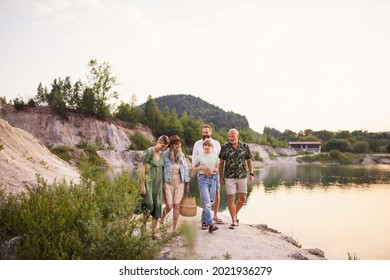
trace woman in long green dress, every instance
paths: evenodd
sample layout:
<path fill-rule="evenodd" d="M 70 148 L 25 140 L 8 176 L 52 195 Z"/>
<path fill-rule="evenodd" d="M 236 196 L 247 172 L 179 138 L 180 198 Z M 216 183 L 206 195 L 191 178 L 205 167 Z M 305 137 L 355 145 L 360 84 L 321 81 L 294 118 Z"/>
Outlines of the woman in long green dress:
<path fill-rule="evenodd" d="M 140 192 L 142 196 L 141 205 L 142 212 L 144 216 L 143 225 L 145 229 L 149 216 L 152 216 L 152 236 L 156 239 L 161 239 L 161 234 L 156 233 L 158 221 L 162 215 L 162 195 L 163 173 L 163 169 L 164 163 L 162 153 L 167 147 L 169 143 L 169 138 L 165 134 L 159 137 L 156 145 L 145 150 L 142 157 L 142 163 L 140 167 L 141 175 L 141 179 Z"/>

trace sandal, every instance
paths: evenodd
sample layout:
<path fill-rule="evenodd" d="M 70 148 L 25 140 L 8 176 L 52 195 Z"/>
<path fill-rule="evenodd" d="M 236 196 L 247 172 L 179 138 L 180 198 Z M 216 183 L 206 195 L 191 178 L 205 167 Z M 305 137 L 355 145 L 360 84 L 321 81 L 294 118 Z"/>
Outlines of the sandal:
<path fill-rule="evenodd" d="M 208 225 L 206 223 L 202 223 L 201 229 L 203 230 L 207 230 L 208 229 Z"/>
<path fill-rule="evenodd" d="M 213 218 L 213 222 L 214 220 L 216 224 L 224 224 L 223 220 L 219 218 Z"/>
<path fill-rule="evenodd" d="M 237 228 L 237 224 L 231 224 L 229 227 L 229 229 L 235 230 Z"/>
<path fill-rule="evenodd" d="M 210 225 L 208 229 L 209 229 L 209 233 L 213 233 L 211 232 L 218 230 L 218 228 L 215 224 L 211 224 L 213 225 Z"/>

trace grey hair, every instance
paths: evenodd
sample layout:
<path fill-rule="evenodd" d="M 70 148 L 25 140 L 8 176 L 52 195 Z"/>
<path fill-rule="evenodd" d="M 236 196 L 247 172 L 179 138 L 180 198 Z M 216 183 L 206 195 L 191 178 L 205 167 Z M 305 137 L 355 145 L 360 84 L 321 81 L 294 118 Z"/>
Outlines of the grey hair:
<path fill-rule="evenodd" d="M 237 129 L 235 128 L 233 128 L 229 130 L 228 133 L 229 135 L 229 133 L 233 133 L 237 135 L 239 135 L 239 133 Z"/>

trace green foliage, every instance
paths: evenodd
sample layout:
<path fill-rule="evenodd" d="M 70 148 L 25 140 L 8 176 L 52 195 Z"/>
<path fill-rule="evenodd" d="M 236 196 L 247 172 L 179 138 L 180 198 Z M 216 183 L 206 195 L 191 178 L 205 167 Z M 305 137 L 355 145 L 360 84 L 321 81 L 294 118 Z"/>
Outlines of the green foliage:
<path fill-rule="evenodd" d="M 353 153 L 368 153 L 369 151 L 369 144 L 365 141 L 361 141 L 357 142 L 353 144 L 353 148 L 352 149 Z"/>
<path fill-rule="evenodd" d="M 338 150 L 332 150 L 328 153 L 324 153 L 309 155 L 303 156 L 303 157 L 299 159 L 304 162 L 308 162 L 311 163 L 313 162 L 330 163 L 351 164 L 359 162 L 362 159 L 358 156 L 354 156 L 350 153 L 345 153 L 341 152 Z"/>
<path fill-rule="evenodd" d="M 263 159 L 260 154 L 259 151 L 256 151 L 254 154 L 254 160 L 257 161 L 263 161 Z"/>
<path fill-rule="evenodd" d="M 329 153 L 330 158 L 333 160 L 343 164 L 348 164 L 353 163 L 353 158 L 350 153 L 343 153 L 338 150 L 331 150 Z"/>
<path fill-rule="evenodd" d="M 147 102 L 146 102 L 145 106 L 144 115 L 145 119 L 144 123 L 150 127 L 153 131 L 155 135 L 157 135 L 161 134 L 162 130 L 161 126 L 162 122 L 162 118 L 160 110 L 154 100 L 151 96 L 148 96 Z"/>
<path fill-rule="evenodd" d="M 260 137 L 255 137 L 255 132 L 249 129 L 242 129 L 238 131 L 240 132 L 239 133 L 241 141 L 248 143 L 253 143 L 260 144 L 261 142 Z"/>
<path fill-rule="evenodd" d="M 202 128 L 204 124 L 200 119 L 194 118 L 190 116 L 186 113 L 185 113 L 181 116 L 180 121 L 181 122 L 183 129 L 183 137 L 185 144 L 192 147 L 196 141 L 200 139 L 201 138 L 201 134 Z M 213 133 L 213 138 L 217 140 L 219 140 L 215 137 L 216 133 Z"/>
<path fill-rule="evenodd" d="M 142 133 L 138 132 L 136 132 L 132 137 L 131 135 L 131 140 L 132 142 L 129 148 L 131 150 L 144 150 L 150 147 L 150 143 L 149 139 L 145 137 Z"/>
<path fill-rule="evenodd" d="M 89 86 L 92 90 L 94 97 L 96 112 L 95 112 L 98 117 L 108 117 L 111 113 L 111 107 L 109 103 L 109 99 L 118 99 L 118 93 L 112 90 L 115 85 L 117 85 L 117 80 L 116 76 L 113 76 L 112 73 L 111 65 L 106 62 L 101 63 L 103 64 L 98 64 L 97 60 L 94 59 L 89 62 L 88 66 L 90 75 L 88 76 L 89 82 Z"/>
<path fill-rule="evenodd" d="M 156 98 L 154 100 L 158 107 L 161 112 L 163 111 L 166 106 L 169 110 L 176 109 L 179 119 L 185 112 L 190 116 L 201 119 L 206 123 L 210 124 L 217 130 L 225 128 L 249 129 L 249 124 L 245 116 L 240 115 L 232 112 L 231 111 L 227 112 L 223 110 L 216 106 L 212 105 L 205 101 L 200 98 L 189 95 L 180 94 L 178 95 L 169 95 Z"/>
<path fill-rule="evenodd" d="M 63 160 L 69 162 L 71 159 L 72 158 L 70 152 L 73 149 L 69 146 L 65 145 L 59 145 L 61 146 L 52 147 L 50 150 L 52 153 L 56 155 Z"/>
<path fill-rule="evenodd" d="M 134 125 L 139 122 L 141 122 L 143 117 L 143 113 L 141 108 L 137 106 L 122 102 L 121 103 L 120 105 L 119 105 L 115 114 L 115 117 L 132 125 Z"/>
<path fill-rule="evenodd" d="M 288 143 L 285 141 L 280 141 L 276 139 L 276 138 L 272 136 L 267 134 L 263 134 L 263 135 L 261 138 L 260 144 L 274 147 L 283 147 L 287 148 L 288 147 Z"/>
<path fill-rule="evenodd" d="M 13 101 L 13 104 L 16 110 L 20 110 L 24 108 L 25 106 L 25 101 L 24 103 L 23 99 L 19 98 L 15 98 Z"/>
<path fill-rule="evenodd" d="M 333 138 L 329 140 L 325 146 L 325 150 L 328 151 L 334 150 L 338 150 L 342 152 L 351 152 L 352 150 L 352 145 L 347 141 L 349 140 Z"/>
<path fill-rule="evenodd" d="M 17 195 L 6 195 L 0 191 L 0 244 L 15 237 L 20 238 L 13 253 L 9 258 L 34 260 L 35 259 L 64 260 L 77 259 L 143 259 L 155 259 L 165 240 L 161 242 L 152 240 L 149 233 L 142 234 L 140 230 L 141 222 L 133 213 L 138 199 L 138 182 L 129 172 L 124 172 L 112 181 L 108 180 L 107 176 L 95 177 L 93 181 L 88 177 L 89 171 L 85 169 L 83 182 L 79 185 L 68 185 L 64 182 L 48 185 L 39 175 L 37 179 L 38 185 L 37 189 L 29 189 L 28 193 Z"/>
<path fill-rule="evenodd" d="M 0 104 L 7 104 L 7 100 L 5 96 L 3 97 L 0 96 Z"/>

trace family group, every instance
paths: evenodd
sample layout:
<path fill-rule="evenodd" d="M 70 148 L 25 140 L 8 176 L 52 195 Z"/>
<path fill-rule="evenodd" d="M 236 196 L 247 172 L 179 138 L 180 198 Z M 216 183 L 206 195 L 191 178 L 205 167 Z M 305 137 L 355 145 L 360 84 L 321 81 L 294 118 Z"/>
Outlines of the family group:
<path fill-rule="evenodd" d="M 237 217 L 238 213 L 246 201 L 248 183 L 253 183 L 254 178 L 251 152 L 247 144 L 239 140 L 240 136 L 238 130 L 233 128 L 228 131 L 228 142 L 221 146 L 219 142 L 212 138 L 212 128 L 206 124 L 202 129 L 202 138 L 195 143 L 192 152 L 192 162 L 193 170 L 197 172 L 198 186 L 203 208 L 201 219 L 201 228 L 211 233 L 219 229 L 217 224 L 224 224 L 223 220 L 218 217 L 218 213 L 220 197 L 220 186 L 225 185 L 228 201 L 228 208 L 231 218 L 231 223 L 229 228 L 233 230 L 237 228 L 239 221 Z M 159 219 L 162 226 L 168 214 L 173 208 L 173 231 L 176 232 L 180 212 L 180 204 L 185 192 L 189 192 L 190 188 L 189 183 L 190 179 L 188 162 L 181 149 L 182 141 L 178 135 L 169 136 L 163 135 L 158 138 L 156 145 L 145 150 L 142 157 L 142 163 L 140 167 L 140 179 L 141 207 L 144 219 L 144 228 L 148 219 L 152 215 L 152 236 L 156 239 L 161 239 L 161 235 L 157 231 Z M 239 196 L 236 202 L 236 192 Z M 166 204 L 163 210 L 162 204 Z"/>

